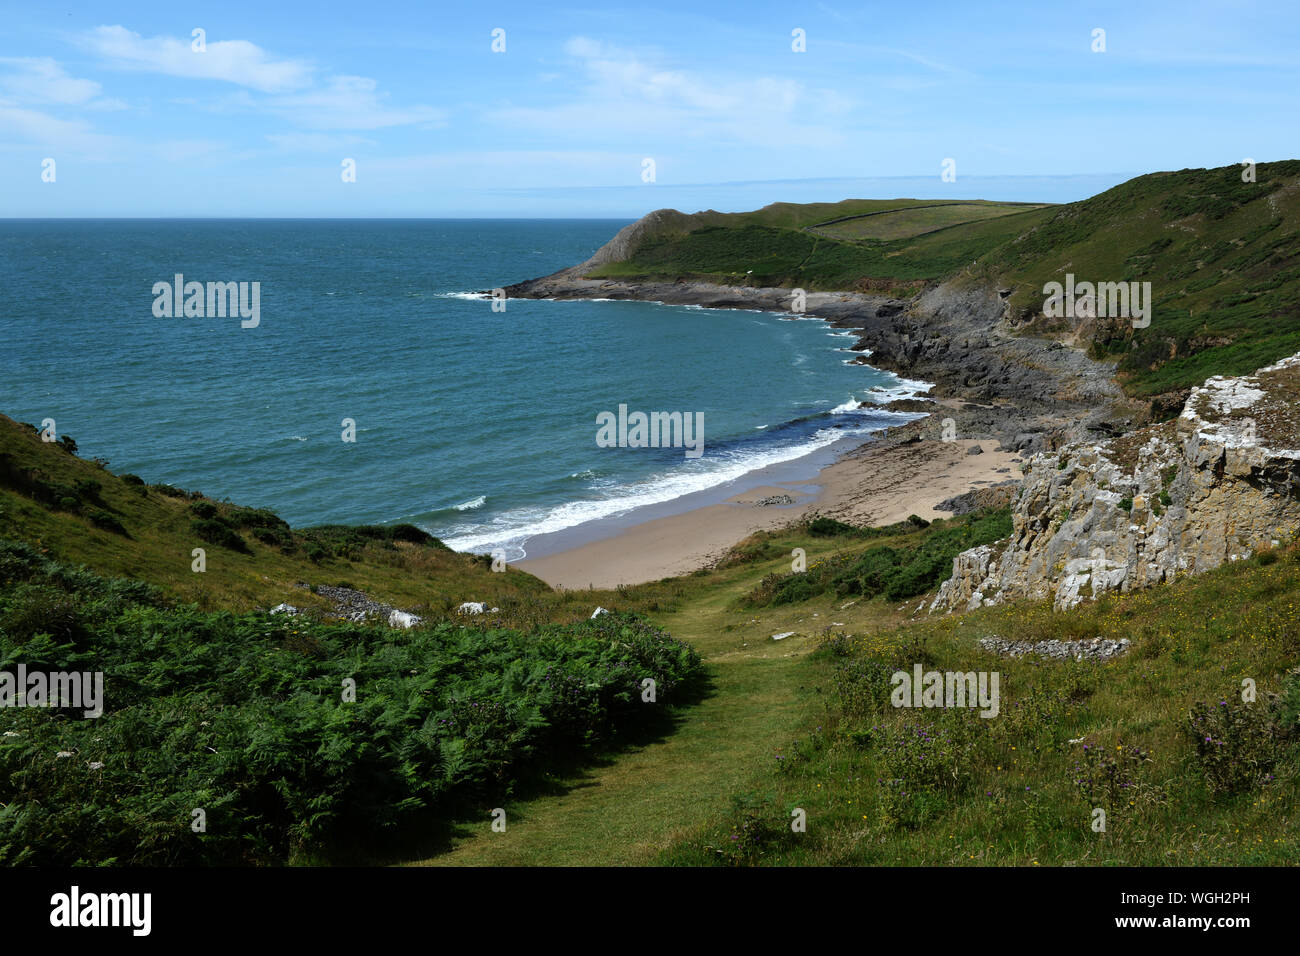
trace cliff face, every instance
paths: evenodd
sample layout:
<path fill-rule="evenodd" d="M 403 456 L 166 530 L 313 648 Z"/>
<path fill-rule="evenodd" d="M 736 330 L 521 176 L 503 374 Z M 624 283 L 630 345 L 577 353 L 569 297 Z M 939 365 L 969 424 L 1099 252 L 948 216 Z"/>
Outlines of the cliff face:
<path fill-rule="evenodd" d="M 941 588 L 930 610 L 968 609 L 1019 599 L 1051 599 L 1058 611 L 1112 590 L 1125 591 L 1212 569 L 1296 536 L 1300 526 L 1300 354 L 1244 377 L 1211 379 L 1193 389 L 1180 418 L 1097 444 L 1079 443 L 1033 458 L 1012 505 L 1014 532 L 1010 539 L 963 553 L 954 560 L 954 574 Z"/>

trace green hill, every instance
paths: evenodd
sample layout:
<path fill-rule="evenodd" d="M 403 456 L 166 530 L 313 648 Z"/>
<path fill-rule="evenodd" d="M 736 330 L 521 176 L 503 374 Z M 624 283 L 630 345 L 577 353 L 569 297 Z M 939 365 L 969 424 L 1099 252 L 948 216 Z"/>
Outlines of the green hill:
<path fill-rule="evenodd" d="M 897 288 L 901 291 L 926 280 L 936 280 L 965 265 L 998 244 L 1018 236 L 1049 213 L 1047 208 L 1012 204 L 904 199 L 900 200 L 851 200 L 830 204 L 773 204 L 751 213 L 725 214 L 711 212 L 662 216 L 657 228 L 645 232 L 629 259 L 600 266 L 587 274 L 594 278 L 694 278 L 729 284 L 800 287 L 812 290 Z"/>
<path fill-rule="evenodd" d="M 1011 318 L 1024 332 L 1065 334 L 1082 342 L 1097 357 L 1114 357 L 1122 385 L 1134 396 L 1154 398 L 1157 411 L 1176 412 L 1187 389 L 1214 374 L 1244 374 L 1300 349 L 1300 160 L 1258 164 L 1255 182 L 1243 182 L 1241 166 L 1144 174 L 1090 199 L 1059 206 L 924 200 L 850 200 L 829 204 L 775 204 L 745 214 L 659 212 L 622 261 L 604 263 L 587 273 L 589 277 L 656 280 L 685 278 L 748 286 L 800 287 L 811 290 L 886 291 L 904 297 L 942 280 L 979 281 L 1008 289 Z M 1050 320 L 1042 317 L 1046 282 L 1064 282 L 1067 272 L 1086 282 L 1150 282 L 1155 313 L 1149 327 L 1134 330 L 1129 322 Z"/>
<path fill-rule="evenodd" d="M 520 786 L 539 786 L 556 765 L 579 765 L 639 734 L 660 734 L 673 721 L 674 705 L 698 675 L 699 659 L 691 649 L 624 609 L 637 603 L 612 592 L 561 594 L 522 571 L 493 572 L 485 559 L 455 552 L 412 525 L 292 528 L 272 513 L 110 472 L 102 463 L 77 458 L 73 439 L 44 443 L 34 427 L 0 416 L 0 840 L 0 865 L 239 865 L 388 858 L 415 845 L 431 852 L 457 819 L 479 820 Z M 417 611 L 425 620 L 408 629 L 340 618 L 321 585 L 360 590 L 366 599 Z M 23 675 L 98 674 L 103 697 L 51 711 Z M 450 612 L 464 599 L 497 603 L 489 613 L 465 617 Z M 640 602 L 656 607 L 675 587 L 643 589 Z M 589 620 L 593 598 L 615 611 Z M 266 608 L 284 601 L 300 613 L 266 614 Z M 642 699 L 647 679 L 655 685 L 654 707 Z M 193 567 L 195 547 L 206 551 L 204 571 Z"/>
<path fill-rule="evenodd" d="M 1124 323 L 1101 324 L 1085 332 L 1096 355 L 1115 355 L 1122 382 L 1136 396 L 1182 391 L 1212 375 L 1245 374 L 1300 349 L 1300 161 L 1259 164 L 1256 183 L 1244 183 L 1240 166 L 1151 174 L 1137 178 L 1087 200 L 1058 208 L 1016 238 L 985 253 L 971 273 L 1014 287 L 1010 306 L 1034 330 L 1064 327 L 1041 318 L 1044 283 L 1063 280 L 1067 272 L 1087 281 L 1150 281 L 1155 308 L 1149 328 L 1135 329 Z"/>
<path fill-rule="evenodd" d="M 287 602 L 296 606 L 328 608 L 329 602 L 298 585 L 347 585 L 398 607 L 442 613 L 465 601 L 502 601 L 550 592 L 545 583 L 520 571 L 492 572 L 485 559 L 457 553 L 413 526 L 292 528 L 268 510 L 230 504 L 164 485 L 149 485 L 137 476 L 118 476 L 98 463 L 77 458 L 73 440 L 45 444 L 35 428 L 0 415 L 0 536 L 25 540 L 61 561 L 87 565 L 108 576 L 126 577 L 158 586 L 175 599 L 205 608 L 244 610 Z M 194 548 L 205 550 L 206 571 L 193 571 Z"/>

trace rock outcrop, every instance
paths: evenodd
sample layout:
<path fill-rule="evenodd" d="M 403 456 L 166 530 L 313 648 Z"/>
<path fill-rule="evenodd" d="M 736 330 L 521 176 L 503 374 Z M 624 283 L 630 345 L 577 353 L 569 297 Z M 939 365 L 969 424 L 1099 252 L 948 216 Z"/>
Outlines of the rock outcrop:
<path fill-rule="evenodd" d="M 1206 571 L 1294 538 L 1300 531 L 1300 363 L 1299 354 L 1246 377 L 1214 377 L 1192 390 L 1180 418 L 1096 444 L 1078 443 L 1032 458 L 1012 505 L 1014 534 L 1007 540 L 961 553 L 954 561 L 953 576 L 941 588 L 930 610 L 968 609 L 1015 600 L 1051 600 L 1059 611 L 1113 590 L 1122 592 Z"/>
<path fill-rule="evenodd" d="M 1131 641 L 1126 638 L 1116 640 L 1096 638 L 1090 640 L 1062 641 L 1053 639 L 1038 641 L 1010 641 L 994 636 L 979 639 L 979 646 L 992 653 L 1017 658 L 1033 655 L 1056 660 L 1107 660 L 1121 655 L 1129 649 Z"/>

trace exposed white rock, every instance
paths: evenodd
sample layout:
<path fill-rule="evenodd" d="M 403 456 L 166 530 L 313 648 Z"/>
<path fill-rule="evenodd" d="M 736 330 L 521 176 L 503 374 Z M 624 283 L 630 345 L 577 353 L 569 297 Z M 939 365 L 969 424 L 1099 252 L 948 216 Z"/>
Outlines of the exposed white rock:
<path fill-rule="evenodd" d="M 592 614 L 590 619 L 593 619 L 601 615 L 610 613 L 608 609 L 598 606 Z"/>
<path fill-rule="evenodd" d="M 422 623 L 422 618 L 414 614 L 395 609 L 390 612 L 388 619 L 388 625 L 391 627 L 410 628 Z"/>
<path fill-rule="evenodd" d="M 1118 656 L 1129 650 L 1131 643 L 1127 638 L 1115 640 L 1100 637 L 1088 640 L 1066 641 L 1051 639 L 1034 642 L 1030 641 L 1010 641 L 994 636 L 980 639 L 978 643 L 985 650 L 1004 656 L 1018 658 L 1030 655 L 1062 660 L 1071 659 L 1078 661 L 1086 659 L 1105 660 Z"/>
<path fill-rule="evenodd" d="M 970 609 L 1019 599 L 1050 600 L 1058 611 L 1112 591 L 1122 592 L 1209 570 L 1300 535 L 1300 453 L 1289 449 L 1296 436 L 1281 433 L 1279 408 L 1290 401 L 1288 391 L 1278 385 L 1300 383 L 1299 355 L 1249 376 L 1211 379 L 1193 390 L 1179 419 L 1095 445 L 1079 444 L 1035 456 L 1012 502 L 1013 534 L 1006 540 L 966 551 L 955 558 L 952 577 L 941 586 L 930 610 Z"/>
<path fill-rule="evenodd" d="M 291 616 L 295 616 L 300 613 L 299 609 L 292 605 L 286 603 L 282 603 L 270 609 L 269 613 L 273 615 L 282 613 Z"/>

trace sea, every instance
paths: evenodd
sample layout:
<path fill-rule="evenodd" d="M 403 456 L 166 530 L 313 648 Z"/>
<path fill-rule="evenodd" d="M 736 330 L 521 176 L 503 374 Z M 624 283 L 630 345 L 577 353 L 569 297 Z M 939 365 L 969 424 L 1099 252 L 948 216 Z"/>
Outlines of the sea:
<path fill-rule="evenodd" d="M 912 394 L 920 385 L 852 361 L 854 336 L 806 316 L 637 302 L 508 300 L 496 309 L 486 291 L 581 262 L 628 223 L 624 220 L 130 220 L 0 220 L 0 413 L 72 436 L 82 457 L 104 457 L 112 470 L 274 511 L 296 527 L 328 523 L 414 523 L 461 550 L 527 557 L 529 539 L 731 484 L 752 472 L 869 436 L 910 417 L 857 406 Z M 703 423 L 701 454 L 693 458 L 684 448 L 599 444 L 600 423 L 618 415 L 679 412 Z M 179 274 L 181 283 L 245 283 L 246 304 L 258 293 L 256 322 L 232 315 L 193 314 L 162 301 Z"/>

